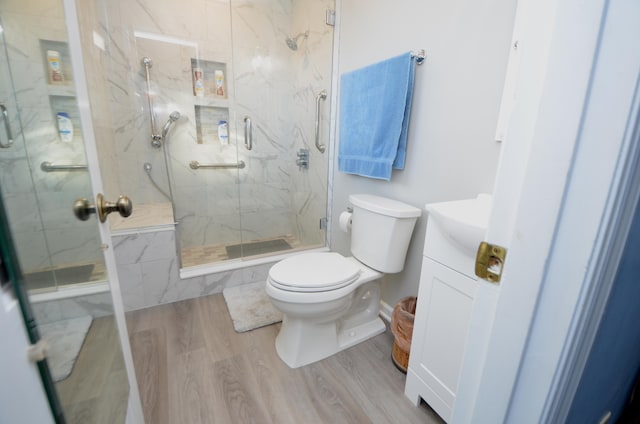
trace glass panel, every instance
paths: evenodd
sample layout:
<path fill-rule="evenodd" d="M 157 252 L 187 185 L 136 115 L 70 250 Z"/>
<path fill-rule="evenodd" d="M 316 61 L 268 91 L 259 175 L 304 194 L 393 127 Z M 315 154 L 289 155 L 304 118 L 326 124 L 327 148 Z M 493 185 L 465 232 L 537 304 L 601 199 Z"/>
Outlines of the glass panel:
<path fill-rule="evenodd" d="M 0 149 L 0 191 L 7 210 L 10 228 L 40 336 L 49 342 L 50 348 L 47 360 L 67 422 L 98 422 L 97 416 L 109 416 L 109 422 L 125 422 L 129 387 L 117 333 L 98 229 L 94 219 L 84 222 L 75 219 L 71 208 L 75 199 L 81 197 L 94 198 L 87 170 L 64 170 L 67 165 L 87 165 L 75 93 L 70 54 L 67 43 L 66 26 L 61 0 L 48 0 L 37 2 L 0 2 L 0 19 L 2 27 L 0 61 L 0 104 L 5 105 L 14 137 L 13 146 Z M 6 129 L 0 125 L 0 140 L 6 141 Z M 54 166 L 52 173 L 47 171 L 47 162 Z M 88 291 L 98 294 L 86 295 Z"/>
<path fill-rule="evenodd" d="M 60 4 L 56 6 L 60 15 L 55 19 L 49 11 L 21 13 L 19 3 L 13 3 L 13 11 L 10 5 L 0 5 L 3 29 L 2 76 L 2 102 L 6 105 L 10 126 L 14 133 L 14 143 L 10 148 L 0 149 L 0 160 L 3 164 L 0 177 L 13 233 L 18 247 L 18 254 L 28 288 L 34 292 L 55 291 L 58 287 L 105 280 L 105 267 L 97 229 L 94 222 L 79 223 L 70 212 L 70 206 L 80 195 L 91 197 L 90 181 L 86 170 L 45 172 L 42 164 L 65 165 L 86 165 L 81 129 L 74 92 L 69 53 L 65 38 L 65 24 Z M 43 15 L 47 16 L 47 25 L 41 25 Z M 12 81 L 16 91 L 10 90 Z"/>
<path fill-rule="evenodd" d="M 231 0 L 236 95 L 239 115 L 250 115 L 253 123 L 253 147 L 251 151 L 241 146 L 240 155 L 248 164 L 241 182 L 242 256 L 247 257 L 304 248 L 325 246 L 325 231 L 320 228 L 320 220 L 326 216 L 328 152 L 322 153 L 315 148 L 316 96 L 323 90 L 331 92 L 333 28 L 325 23 L 326 11 L 332 7 L 332 1 L 294 0 L 283 7 L 282 3 L 251 0 Z M 321 143 L 329 145 L 329 102 L 321 99 Z"/>
<path fill-rule="evenodd" d="M 322 154 L 314 148 L 315 97 L 322 89 L 330 92 L 333 28 L 325 23 L 326 10 L 333 6 L 331 1 L 296 0 L 288 4 L 236 1 L 161 3 L 145 0 L 136 2 L 98 0 L 78 3 L 88 59 L 87 72 L 108 101 L 94 107 L 94 119 L 103 122 L 96 132 L 105 186 L 113 187 L 110 192 L 125 191 L 136 203 L 133 218 L 125 222 L 110 218 L 112 231 L 177 223 L 177 244 L 182 268 L 290 250 L 325 245 L 325 231 L 319 228 L 320 219 L 326 215 L 328 153 Z M 321 143 L 329 144 L 329 101 L 322 101 Z M 298 149 L 310 149 L 309 168 L 301 169 L 296 164 Z M 245 147 L 245 116 L 253 123 L 253 150 Z M 299 44 L 297 50 L 290 48 L 293 41 Z"/>

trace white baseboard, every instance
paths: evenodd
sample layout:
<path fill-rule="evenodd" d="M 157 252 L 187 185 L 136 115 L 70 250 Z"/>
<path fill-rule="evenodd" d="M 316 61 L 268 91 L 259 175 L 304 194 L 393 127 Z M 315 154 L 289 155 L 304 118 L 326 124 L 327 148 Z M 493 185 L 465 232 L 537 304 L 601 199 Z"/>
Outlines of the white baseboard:
<path fill-rule="evenodd" d="M 380 303 L 380 310 L 379 314 L 382 319 L 387 323 L 390 323 L 393 309 L 394 308 L 382 300 Z"/>

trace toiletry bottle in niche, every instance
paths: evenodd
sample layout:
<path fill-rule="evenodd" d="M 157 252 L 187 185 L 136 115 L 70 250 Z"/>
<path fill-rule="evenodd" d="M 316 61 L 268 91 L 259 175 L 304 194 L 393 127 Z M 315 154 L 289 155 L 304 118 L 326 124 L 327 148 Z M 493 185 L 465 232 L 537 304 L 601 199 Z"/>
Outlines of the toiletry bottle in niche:
<path fill-rule="evenodd" d="M 204 74 L 202 68 L 196 67 L 198 68 L 193 68 L 193 85 L 194 95 L 200 97 L 204 96 L 205 91 L 204 80 Z"/>
<path fill-rule="evenodd" d="M 62 70 L 60 59 L 60 55 L 58 51 L 48 50 L 47 53 L 47 58 L 49 70 L 49 83 L 60 83 L 64 81 L 64 76 Z"/>
<path fill-rule="evenodd" d="M 218 126 L 218 138 L 221 145 L 227 145 L 229 144 L 228 131 L 228 124 L 226 120 L 220 120 Z"/>
<path fill-rule="evenodd" d="M 225 93 L 224 92 L 224 74 L 222 70 L 216 70 L 214 74 L 215 78 L 216 90 L 216 95 L 220 97 L 224 97 Z"/>
<path fill-rule="evenodd" d="M 58 130 L 61 141 L 66 142 L 71 142 L 73 139 L 73 124 L 67 112 L 57 112 L 57 118 Z"/>

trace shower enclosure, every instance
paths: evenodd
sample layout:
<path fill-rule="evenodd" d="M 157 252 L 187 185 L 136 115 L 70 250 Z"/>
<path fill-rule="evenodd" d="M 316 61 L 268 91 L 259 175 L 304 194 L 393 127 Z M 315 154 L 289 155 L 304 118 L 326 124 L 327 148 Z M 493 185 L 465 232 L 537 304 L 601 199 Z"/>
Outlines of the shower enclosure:
<path fill-rule="evenodd" d="M 29 290 L 33 293 L 56 291 L 59 287 L 106 280 L 104 262 L 100 246 L 98 231 L 94 223 L 79 223 L 70 212 L 70 208 L 76 198 L 91 192 L 78 109 L 75 98 L 72 72 L 61 1 L 51 1 L 49 5 L 46 25 L 39 23 L 43 12 L 29 11 L 25 5 L 0 5 L 2 31 L 0 35 L 0 102 L 3 122 L 0 133 L 0 182 L 21 264 Z M 62 140 L 57 123 L 60 114 L 65 114 L 73 125 L 72 137 Z M 58 79 L 54 79 L 50 67 L 51 52 L 56 52 L 59 63 Z"/>
<path fill-rule="evenodd" d="M 315 147 L 329 144 L 329 102 L 320 93 L 331 92 L 333 46 L 333 26 L 327 23 L 334 1 L 296 0 L 263 2 L 252 0 L 170 2 L 145 0 L 135 2 L 96 0 L 94 4 L 79 1 L 82 27 L 91 37 L 84 40 L 85 50 L 94 57 L 95 64 L 86 64 L 88 74 L 107 95 L 108 101 L 93 105 L 94 119 L 105 120 L 98 132 L 98 144 L 105 183 L 114 192 L 126 192 L 135 203 L 133 222 L 145 221 L 143 215 L 151 217 L 146 225 L 154 226 L 153 216 L 165 216 L 169 209 L 176 224 L 176 241 L 182 268 L 267 256 L 297 250 L 325 246 L 324 221 L 327 209 L 328 154 Z M 120 229 L 115 218 L 111 228 Z"/>

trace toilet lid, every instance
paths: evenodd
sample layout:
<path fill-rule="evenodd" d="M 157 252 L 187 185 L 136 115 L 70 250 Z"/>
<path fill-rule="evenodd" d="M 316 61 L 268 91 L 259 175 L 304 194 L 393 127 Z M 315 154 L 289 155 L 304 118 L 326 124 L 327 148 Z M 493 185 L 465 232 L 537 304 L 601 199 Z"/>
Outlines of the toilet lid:
<path fill-rule="evenodd" d="M 283 290 L 302 292 L 316 292 L 334 290 L 349 285 L 358 278 L 361 270 L 356 264 L 339 254 L 331 252 L 332 253 L 311 253 L 298 255 L 281 261 L 272 267 L 269 272 L 270 281 L 272 285 Z"/>

